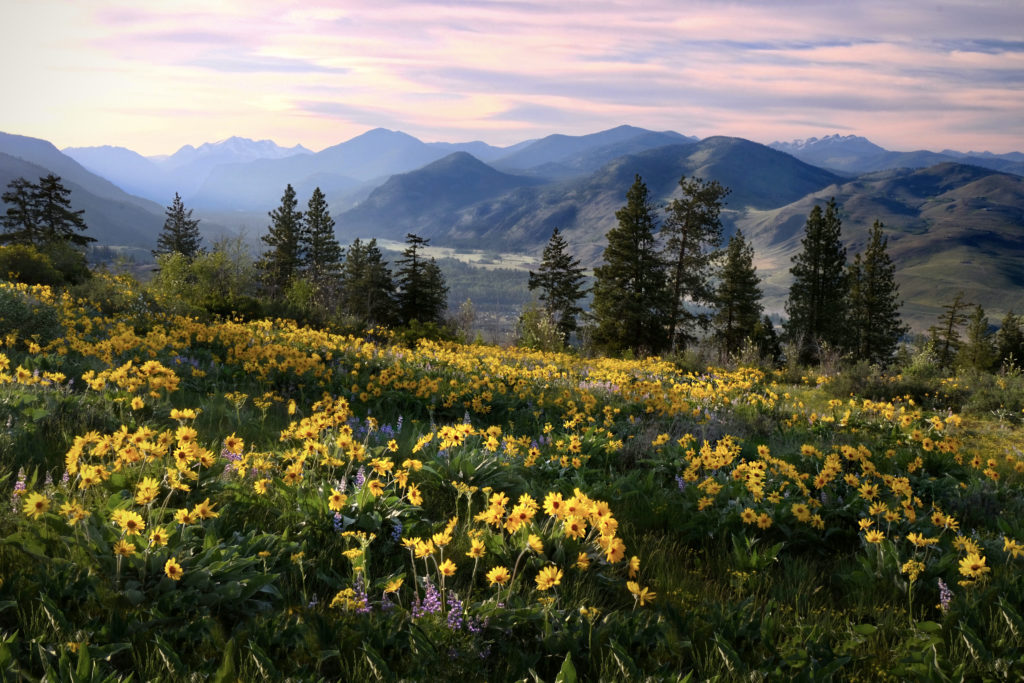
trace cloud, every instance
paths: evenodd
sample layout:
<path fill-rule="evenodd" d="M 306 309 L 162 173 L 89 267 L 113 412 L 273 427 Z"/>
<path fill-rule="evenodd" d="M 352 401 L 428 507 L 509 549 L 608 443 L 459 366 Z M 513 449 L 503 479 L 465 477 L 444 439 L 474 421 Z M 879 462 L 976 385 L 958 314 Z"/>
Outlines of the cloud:
<path fill-rule="evenodd" d="M 5 86 L 11 103 L 4 115 L 15 124 L 80 127 L 107 136 L 102 142 L 125 144 L 132 112 L 170 110 L 192 112 L 173 147 L 234 134 L 223 128 L 243 115 L 250 136 L 274 137 L 276 129 L 309 146 L 334 144 L 358 127 L 386 126 L 426 135 L 485 135 L 488 141 L 510 143 L 522 137 L 559 132 L 574 134 L 623 123 L 700 134 L 723 133 L 777 139 L 844 131 L 903 146 L 943 148 L 958 140 L 972 147 L 1022 145 L 1024 100 L 1024 4 L 997 0 L 945 0 L 940 4 L 863 0 L 842 4 L 805 0 L 782 3 L 772 0 L 663 0 L 554 3 L 544 0 L 307 0 L 299 4 L 267 0 L 181 0 L 173 4 L 110 0 L 70 6 L 56 0 L 37 0 L 0 27 L 0 56 L 22 65 Z M 133 134 L 147 141 L 146 132 L 173 127 L 137 116 Z M 110 102 L 118 102 L 126 111 L 111 128 Z M 206 115 L 211 122 L 207 133 L 196 123 Z M 41 93 L 38 82 L 54 86 Z"/>
<path fill-rule="evenodd" d="M 270 72 L 295 73 L 323 73 L 342 74 L 349 72 L 347 68 L 325 66 L 309 60 L 247 53 L 221 52 L 183 61 L 182 65 L 199 67 L 216 71 L 233 73 Z"/>

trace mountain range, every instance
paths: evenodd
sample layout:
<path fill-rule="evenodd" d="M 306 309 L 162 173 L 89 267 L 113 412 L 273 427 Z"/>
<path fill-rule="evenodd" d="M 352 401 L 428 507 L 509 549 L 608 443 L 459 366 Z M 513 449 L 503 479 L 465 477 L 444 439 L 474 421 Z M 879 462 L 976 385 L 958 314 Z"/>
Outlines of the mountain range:
<path fill-rule="evenodd" d="M 891 152 L 859 136 L 832 136 L 765 145 L 741 138 L 718 136 L 700 139 L 673 132 L 623 126 L 584 136 L 552 135 L 502 148 L 480 142 L 458 143 L 424 142 L 404 133 L 378 128 L 319 152 L 238 138 L 182 148 L 168 157 L 144 157 L 122 147 L 56 148 L 46 141 L 0 133 L 0 184 L 22 175 L 31 179 L 52 171 L 62 176 L 76 208 L 85 208 L 91 235 L 104 244 L 150 248 L 162 226 L 164 209 L 177 191 L 202 220 L 201 227 L 210 241 L 229 231 L 218 223 L 266 230 L 266 211 L 277 206 L 286 183 L 294 185 L 302 203 L 316 186 L 326 193 L 343 244 L 359 236 L 401 240 L 411 231 L 431 239 L 434 245 L 539 254 L 555 226 L 560 228 L 586 266 L 598 265 L 608 232 L 636 174 L 642 176 L 656 204 L 669 202 L 682 175 L 715 179 L 731 189 L 723 216 L 727 235 L 741 228 L 754 245 L 768 309 L 780 312 L 787 292 L 791 258 L 799 249 L 804 221 L 812 206 L 834 196 L 843 209 L 844 240 L 850 253 L 862 248 L 868 227 L 877 219 L 885 223 L 905 302 L 904 316 L 916 329 L 924 329 L 959 289 L 986 308 L 994 319 L 1010 308 L 1024 312 L 1024 153 Z"/>

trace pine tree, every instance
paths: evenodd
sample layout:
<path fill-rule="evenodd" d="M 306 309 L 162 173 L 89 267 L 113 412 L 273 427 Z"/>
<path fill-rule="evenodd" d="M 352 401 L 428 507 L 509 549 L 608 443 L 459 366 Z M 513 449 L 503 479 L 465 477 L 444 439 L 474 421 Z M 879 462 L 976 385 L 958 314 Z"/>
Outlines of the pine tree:
<path fill-rule="evenodd" d="M 669 347 L 673 349 L 682 348 L 696 340 L 695 327 L 706 327 L 711 314 L 688 311 L 685 303 L 697 306 L 710 306 L 714 304 L 715 289 L 712 283 L 712 270 L 722 244 L 722 226 L 720 215 L 724 201 L 730 190 L 717 182 L 682 176 L 679 181 L 681 196 L 672 200 L 667 208 L 668 215 L 661 229 L 661 234 L 665 242 L 664 258 L 668 266 L 669 287 L 671 291 L 671 305 L 668 317 Z"/>
<path fill-rule="evenodd" d="M 89 236 L 78 234 L 88 229 L 83 217 L 84 210 L 72 210 L 70 199 L 70 190 L 61 185 L 60 178 L 51 173 L 40 179 L 35 200 L 35 208 L 44 242 L 63 243 L 84 247 L 97 240 Z"/>
<path fill-rule="evenodd" d="M 869 242 L 863 255 L 858 253 L 848 271 L 849 293 L 849 307 L 851 334 L 850 344 L 856 358 L 873 363 L 886 363 L 892 358 L 900 339 L 909 329 L 902 324 L 899 314 L 901 303 L 895 278 L 895 267 L 887 252 L 887 239 L 882 235 L 883 224 L 876 220 L 869 234 Z"/>
<path fill-rule="evenodd" d="M 657 251 L 654 235 L 656 220 L 646 185 L 638 174 L 626 196 L 627 204 L 615 213 L 619 224 L 607 233 L 608 244 L 603 253 L 603 264 L 596 269 L 592 310 L 596 325 L 594 336 L 596 344 L 613 353 L 629 348 L 642 353 L 658 353 L 665 348 L 668 336 L 665 321 L 670 302 L 664 265 Z"/>
<path fill-rule="evenodd" d="M 407 326 L 413 319 L 423 323 L 442 323 L 447 307 L 448 288 L 439 267 L 433 258 L 427 260 L 419 252 L 429 244 L 429 240 L 410 233 L 406 237 L 407 246 L 396 263 L 399 267 L 396 275 L 398 315 L 402 324 Z"/>
<path fill-rule="evenodd" d="M 785 327 L 786 336 L 798 345 L 800 361 L 804 363 L 816 362 L 822 343 L 834 348 L 847 346 L 846 305 L 847 294 L 846 253 L 840 242 L 841 223 L 834 198 L 828 202 L 824 211 L 818 205 L 813 208 L 807 219 L 804 236 L 801 241 L 802 251 L 794 256 L 790 272 L 794 277 L 785 307 L 788 318 Z"/>
<path fill-rule="evenodd" d="M 963 292 L 959 292 L 951 303 L 943 307 L 943 313 L 939 315 L 938 324 L 929 328 L 932 344 L 940 367 L 951 368 L 962 344 L 959 334 L 959 328 L 967 323 L 968 317 L 965 310 L 972 305 L 965 301 Z"/>
<path fill-rule="evenodd" d="M 554 321 L 561 336 L 563 344 L 567 343 L 571 335 L 578 327 L 577 318 L 584 311 L 578 304 L 585 294 L 583 269 L 578 259 L 573 258 L 567 251 L 568 245 L 556 227 L 544 250 L 542 260 L 537 272 L 530 271 L 528 285 L 530 290 L 540 289 L 539 300 L 544 303 L 544 307 Z"/>
<path fill-rule="evenodd" d="M 717 310 L 714 320 L 715 334 L 727 354 L 734 354 L 739 350 L 746 338 L 753 338 L 756 328 L 760 324 L 763 311 L 761 302 L 762 292 L 759 279 L 753 262 L 754 250 L 746 241 L 741 231 L 737 230 L 730 239 L 725 254 L 725 261 L 720 272 L 716 298 Z"/>
<path fill-rule="evenodd" d="M 985 372 L 992 370 L 996 362 L 996 351 L 993 337 L 989 329 L 989 322 L 982 306 L 976 305 L 967 322 L 966 339 L 958 354 L 958 364 L 963 367 Z"/>
<path fill-rule="evenodd" d="M 362 328 L 366 329 L 378 325 L 390 325 L 396 320 L 395 309 L 395 287 L 391 272 L 374 238 L 366 243 L 357 238 L 347 250 L 341 274 L 341 299 L 344 313 L 355 319 Z"/>
<path fill-rule="evenodd" d="M 88 229 L 83 217 L 84 211 L 71 209 L 70 191 L 61 184 L 61 178 L 51 173 L 39 179 L 39 184 L 32 183 L 21 177 L 8 184 L 8 192 L 3 193 L 2 200 L 10 205 L 2 221 L 5 234 L 0 237 L 0 242 L 9 243 L 29 244 L 39 247 L 62 244 L 84 247 L 97 240 L 81 233 Z"/>
<path fill-rule="evenodd" d="M 1024 323 L 1021 316 L 1015 315 L 1011 309 L 1004 317 L 996 337 L 996 344 L 998 361 L 1008 366 L 1012 364 L 1020 369 L 1024 360 Z"/>
<path fill-rule="evenodd" d="M 23 177 L 18 177 L 7 184 L 7 191 L 2 194 L 2 201 L 8 205 L 5 215 L 0 220 L 4 232 L 0 237 L 0 244 L 16 244 L 40 246 L 43 241 L 35 204 L 35 198 L 38 192 L 38 186 Z"/>
<path fill-rule="evenodd" d="M 152 252 L 155 257 L 163 254 L 180 253 L 190 262 L 203 251 L 200 246 L 201 238 L 198 226 L 200 221 L 192 218 L 192 209 L 185 210 L 180 194 L 176 193 L 171 206 L 166 209 L 166 219 L 157 241 L 157 248 Z"/>
<path fill-rule="evenodd" d="M 301 235 L 301 251 L 303 255 L 303 271 L 314 287 L 317 305 L 322 308 L 335 298 L 334 294 L 338 291 L 343 257 L 343 251 L 336 238 L 334 230 L 336 222 L 331 218 L 326 198 L 318 186 L 311 195 L 303 220 L 303 229 Z"/>
<path fill-rule="evenodd" d="M 297 202 L 294 189 L 288 184 L 282 197 L 280 206 L 268 214 L 271 220 L 268 234 L 262 236 L 262 240 L 270 249 L 265 253 L 260 265 L 265 285 L 273 297 L 280 297 L 285 292 L 295 276 L 299 274 L 302 258 L 301 248 L 302 244 L 302 212 L 296 210 Z"/>

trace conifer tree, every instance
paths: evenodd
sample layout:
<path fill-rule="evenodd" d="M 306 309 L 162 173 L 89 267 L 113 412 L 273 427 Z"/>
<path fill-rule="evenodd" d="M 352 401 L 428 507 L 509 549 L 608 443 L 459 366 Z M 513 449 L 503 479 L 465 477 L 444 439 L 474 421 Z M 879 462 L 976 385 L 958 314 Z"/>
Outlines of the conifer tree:
<path fill-rule="evenodd" d="M 563 344 L 567 343 L 571 335 L 578 327 L 577 318 L 584 311 L 578 304 L 585 294 L 583 269 L 578 259 L 573 258 L 567 251 L 568 245 L 556 227 L 544 250 L 541 264 L 536 272 L 530 270 L 528 285 L 530 290 L 540 289 L 539 298 L 545 309 L 554 321 L 562 339 Z"/>
<path fill-rule="evenodd" d="M 62 244 L 84 247 L 97 240 L 81 233 L 88 229 L 83 217 L 84 211 L 71 209 L 70 190 L 61 185 L 61 178 L 51 173 L 39 179 L 38 185 L 23 178 L 15 179 L 8 184 L 8 191 L 2 195 L 3 201 L 10 205 L 1 221 L 4 232 L 0 237 L 0 242 L 12 244 L 29 244 L 39 247 Z"/>
<path fill-rule="evenodd" d="M 989 322 L 982 305 L 976 305 L 967 322 L 966 339 L 958 354 L 958 362 L 961 367 L 965 367 L 984 372 L 992 370 L 996 361 L 996 350 L 993 337 L 989 329 Z"/>
<path fill-rule="evenodd" d="M 8 205 L 5 215 L 0 220 L 0 225 L 3 229 L 3 233 L 0 237 L 0 244 L 17 244 L 39 246 L 43 243 L 42 235 L 35 206 L 35 198 L 39 187 L 22 176 L 8 183 L 7 189 L 2 196 L 2 201 Z"/>
<path fill-rule="evenodd" d="M 303 229 L 301 233 L 301 252 L 303 256 L 303 271 L 313 286 L 318 306 L 324 307 L 338 290 L 342 265 L 343 253 L 335 235 L 335 223 L 330 214 L 325 196 L 317 186 L 310 197 L 306 211 L 303 217 Z"/>
<path fill-rule="evenodd" d="M 873 363 L 887 363 L 891 358 L 901 337 L 909 329 L 902 324 L 899 314 L 901 303 L 895 278 L 895 267 L 887 251 L 887 238 L 882 235 L 883 224 L 876 220 L 870 232 L 868 244 L 864 252 L 856 254 L 848 271 L 849 293 L 850 344 L 856 358 Z"/>
<path fill-rule="evenodd" d="M 398 314 L 402 324 L 407 325 L 414 319 L 422 323 L 442 323 L 447 307 L 448 288 L 436 260 L 432 258 L 428 260 L 419 252 L 429 244 L 429 240 L 410 232 L 406 237 L 407 246 L 396 263 L 399 267 L 396 276 Z"/>
<path fill-rule="evenodd" d="M 847 326 L 846 306 L 847 292 L 846 253 L 840 242 L 841 222 L 834 198 L 828 202 L 824 211 L 818 205 L 813 208 L 806 221 L 805 234 L 801 241 L 802 251 L 793 257 L 793 267 L 789 270 L 794 277 L 785 307 L 788 318 L 785 327 L 786 336 L 798 345 L 800 361 L 804 363 L 816 362 L 822 343 L 838 349 L 846 346 Z"/>
<path fill-rule="evenodd" d="M 958 330 L 969 321 L 965 310 L 971 305 L 965 300 L 963 292 L 958 292 L 953 301 L 945 306 L 938 319 L 938 324 L 929 328 L 932 344 L 940 367 L 951 369 L 962 344 Z"/>
<path fill-rule="evenodd" d="M 761 302 L 762 292 L 759 279 L 753 262 L 754 250 L 746 241 L 741 231 L 737 230 L 730 239 L 725 254 L 725 261 L 721 269 L 716 299 L 717 309 L 713 324 L 716 336 L 727 354 L 737 353 L 746 338 L 753 338 L 764 311 Z"/>
<path fill-rule="evenodd" d="M 179 194 L 176 192 L 172 205 L 166 208 L 166 219 L 157 241 L 157 248 L 152 252 L 155 257 L 164 254 L 178 253 L 183 255 L 189 263 L 202 251 L 200 246 L 201 238 L 198 226 L 200 221 L 192 218 L 192 209 L 185 209 Z"/>
<path fill-rule="evenodd" d="M 996 335 L 996 344 L 998 360 L 1004 364 L 1012 364 L 1020 368 L 1024 362 L 1024 323 L 1021 316 L 1015 315 L 1011 309 L 1004 317 L 999 330 Z"/>
<path fill-rule="evenodd" d="M 596 325 L 594 337 L 597 344 L 610 352 L 619 352 L 627 348 L 643 353 L 659 353 L 665 348 L 668 336 L 665 322 L 670 302 L 664 265 L 657 251 L 654 234 L 656 225 L 655 210 L 649 198 L 648 188 L 637 174 L 626 196 L 626 205 L 615 213 L 619 224 L 607 233 L 608 244 L 603 253 L 603 264 L 596 269 L 592 310 Z"/>
<path fill-rule="evenodd" d="M 281 296 L 286 290 L 294 277 L 298 275 L 302 260 L 302 212 L 296 210 L 297 202 L 294 189 L 288 184 L 282 197 L 280 206 L 268 214 L 271 220 L 268 234 L 262 236 L 262 241 L 270 248 L 265 253 L 260 265 L 263 281 L 273 297 Z"/>
<path fill-rule="evenodd" d="M 357 239 L 348 247 L 341 273 L 341 282 L 343 311 L 354 319 L 365 329 L 378 325 L 389 325 L 395 321 L 395 287 L 391 272 L 374 238 L 367 242 Z"/>
<path fill-rule="evenodd" d="M 673 199 L 667 207 L 668 215 L 660 230 L 665 243 L 664 259 L 667 264 L 671 303 L 667 320 L 670 349 L 681 349 L 696 340 L 695 327 L 706 327 L 711 314 L 689 311 L 684 304 L 712 306 L 715 298 L 715 289 L 712 283 L 712 270 L 722 244 L 722 226 L 720 215 L 726 197 L 731 191 L 718 182 L 683 176 L 679 181 L 681 196 Z"/>

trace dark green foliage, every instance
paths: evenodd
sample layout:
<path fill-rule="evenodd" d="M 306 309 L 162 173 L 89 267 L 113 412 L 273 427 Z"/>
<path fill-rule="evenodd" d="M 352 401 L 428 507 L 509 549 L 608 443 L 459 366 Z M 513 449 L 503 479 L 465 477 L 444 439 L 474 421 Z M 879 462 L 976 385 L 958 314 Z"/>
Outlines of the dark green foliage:
<path fill-rule="evenodd" d="M 627 205 L 616 212 L 618 226 L 607 233 L 608 244 L 603 255 L 604 264 L 596 268 L 592 312 L 596 322 L 594 337 L 598 346 L 613 354 L 629 349 L 642 353 L 659 353 L 667 346 L 668 336 L 665 322 L 670 303 L 665 267 L 657 251 L 654 234 L 656 225 L 655 210 L 650 200 L 647 188 L 638 174 L 627 194 Z"/>
<path fill-rule="evenodd" d="M 681 196 L 673 199 L 667 207 L 668 215 L 660 231 L 665 242 L 664 258 L 668 266 L 669 287 L 671 292 L 671 305 L 668 318 L 669 348 L 679 351 L 696 340 L 695 326 L 707 327 L 709 315 L 686 310 L 686 302 L 697 306 L 714 304 L 716 293 L 711 281 L 713 265 L 718 257 L 722 239 L 721 209 L 730 190 L 714 180 L 705 181 L 700 178 L 682 176 L 679 181 Z"/>
<path fill-rule="evenodd" d="M 39 301 L 30 295 L 5 289 L 0 289 L 0 339 L 14 334 L 19 340 L 31 340 L 43 345 L 59 337 L 63 331 L 57 311 L 53 306 Z"/>
<path fill-rule="evenodd" d="M 448 290 L 439 266 L 433 258 L 427 260 L 419 251 L 429 244 L 429 240 L 409 232 L 406 237 L 407 248 L 402 252 L 402 257 L 396 261 L 398 268 L 396 276 L 398 314 L 402 325 L 408 325 L 413 319 L 423 323 L 431 322 L 440 324 L 447 309 L 447 296 Z"/>
<path fill-rule="evenodd" d="M 0 276 L 11 281 L 34 285 L 58 285 L 64 282 L 63 276 L 55 267 L 50 258 L 31 245 L 23 244 L 13 244 L 6 246 L 0 247 Z"/>
<path fill-rule="evenodd" d="M 0 238 L 3 243 L 8 244 L 39 245 L 42 241 L 41 234 L 34 204 L 34 197 L 38 187 L 23 177 L 19 177 L 9 182 L 7 191 L 2 194 L 2 201 L 8 205 L 5 215 L 0 220 L 4 233 Z"/>
<path fill-rule="evenodd" d="M 989 329 L 989 322 L 982 306 L 976 305 L 967 322 L 966 339 L 959 351 L 957 360 L 960 367 L 981 371 L 988 371 L 993 369 L 997 360 L 995 341 Z"/>
<path fill-rule="evenodd" d="M 556 227 L 544 251 L 542 261 L 537 272 L 530 271 L 528 287 L 531 291 L 536 289 L 540 290 L 539 298 L 560 333 L 563 344 L 568 342 L 571 335 L 577 328 L 577 317 L 584 312 L 579 303 L 585 294 L 583 269 L 579 260 L 572 257 L 567 251 L 567 244 Z"/>
<path fill-rule="evenodd" d="M 336 238 L 334 229 L 335 223 L 331 217 L 326 199 L 318 186 L 311 195 L 304 217 L 303 230 L 301 236 L 304 259 L 303 273 L 310 281 L 314 289 L 314 303 L 321 308 L 327 308 L 337 297 L 343 257 L 343 251 Z"/>
<path fill-rule="evenodd" d="M 1012 364 L 1021 367 L 1021 363 L 1024 358 L 1024 325 L 1020 316 L 1014 314 L 1012 310 L 1006 314 L 996 335 L 996 351 L 999 362 L 1008 366 Z"/>
<path fill-rule="evenodd" d="M 971 305 L 965 299 L 963 292 L 958 292 L 953 301 L 943 307 L 943 313 L 939 315 L 938 324 L 929 328 L 931 339 L 939 366 L 945 368 L 951 368 L 962 344 L 958 330 L 969 321 L 965 310 Z"/>
<path fill-rule="evenodd" d="M 823 212 L 819 205 L 813 208 L 806 221 L 805 234 L 801 241 L 802 251 L 793 258 L 793 266 L 790 270 L 794 278 L 785 307 L 788 319 L 785 325 L 786 336 L 799 347 L 800 362 L 809 363 L 818 361 L 822 344 L 834 349 L 846 347 L 848 341 L 846 252 L 840 241 L 841 225 L 838 208 L 834 199 L 830 199 Z"/>
<path fill-rule="evenodd" d="M 0 237 L 3 243 L 42 245 L 61 242 L 83 247 L 96 240 L 80 233 L 88 229 L 83 217 L 84 211 L 71 209 L 70 190 L 61 185 L 60 178 L 51 173 L 39 179 L 39 184 L 32 183 L 23 178 L 17 178 L 8 184 L 8 191 L 3 194 L 2 200 L 11 205 L 0 223 L 5 231 Z"/>
<path fill-rule="evenodd" d="M 296 210 L 297 205 L 296 194 L 292 186 L 288 184 L 282 197 L 280 206 L 268 214 L 271 220 L 268 234 L 262 236 L 262 240 L 269 248 L 260 264 L 264 284 L 271 296 L 276 298 L 283 296 L 293 278 L 298 275 L 302 261 L 302 212 Z"/>
<path fill-rule="evenodd" d="M 753 341 L 756 343 L 759 357 L 770 364 L 777 364 L 782 360 L 782 355 L 781 341 L 769 316 L 765 314 L 759 324 L 754 328 Z"/>
<path fill-rule="evenodd" d="M 367 329 L 377 325 L 387 325 L 395 321 L 395 291 L 391 272 L 374 238 L 365 243 L 357 238 L 348 249 L 341 272 L 342 306 L 342 313 L 355 319 L 356 323 L 360 328 Z"/>
<path fill-rule="evenodd" d="M 901 305 L 898 285 L 895 279 L 895 267 L 887 251 L 887 238 L 882 235 L 883 224 L 876 220 L 870 233 L 868 246 L 863 254 L 858 253 L 848 271 L 849 291 L 849 318 L 852 337 L 850 342 L 855 358 L 875 363 L 886 364 L 891 360 L 900 338 L 906 333 L 908 328 L 902 324 L 899 313 Z"/>
<path fill-rule="evenodd" d="M 760 324 L 763 311 L 761 303 L 762 292 L 759 278 L 753 263 L 754 249 L 745 241 L 742 231 L 738 230 L 729 241 L 725 255 L 725 261 L 720 273 L 720 281 L 716 295 L 717 312 L 714 319 L 715 334 L 726 354 L 737 353 L 745 339 L 754 336 L 756 327 Z"/>
<path fill-rule="evenodd" d="M 198 227 L 200 220 L 192 218 L 192 209 L 185 210 L 180 194 L 176 193 L 171 206 L 166 209 L 166 220 L 157 241 L 157 248 L 152 252 L 154 256 L 172 253 L 180 253 L 189 261 L 193 260 L 201 251 L 201 238 Z"/>

